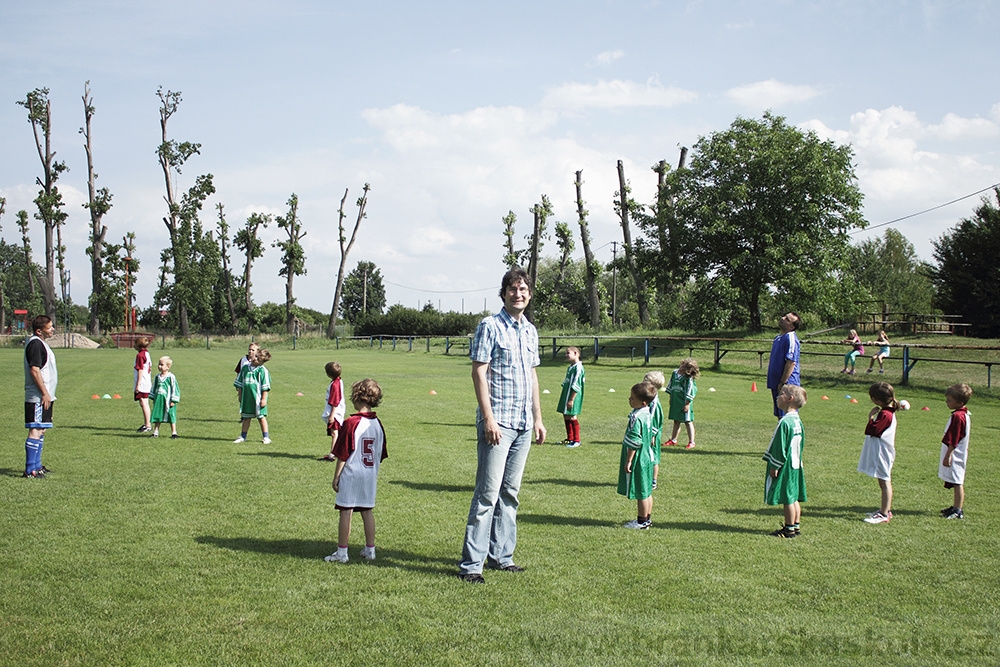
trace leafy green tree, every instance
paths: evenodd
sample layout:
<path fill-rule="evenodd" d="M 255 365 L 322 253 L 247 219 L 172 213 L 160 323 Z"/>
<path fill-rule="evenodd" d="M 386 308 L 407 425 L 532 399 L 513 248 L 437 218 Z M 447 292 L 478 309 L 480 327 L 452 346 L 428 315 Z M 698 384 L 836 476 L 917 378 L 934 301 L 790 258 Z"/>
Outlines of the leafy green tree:
<path fill-rule="evenodd" d="M 20 100 L 16 103 L 25 108 L 33 131 L 36 147 L 43 169 L 43 176 L 36 181 L 42 187 L 35 201 L 37 209 L 35 218 L 43 222 L 45 241 L 45 274 L 41 279 L 45 312 L 51 318 L 56 319 L 55 272 L 59 267 L 63 301 L 67 299 L 68 284 L 64 269 L 61 229 L 68 215 L 62 210 L 63 205 L 62 196 L 56 184 L 60 174 L 68 170 L 65 162 L 55 161 L 56 152 L 51 149 L 51 107 L 48 88 L 37 88 L 27 94 L 25 100 Z"/>
<path fill-rule="evenodd" d="M 0 331 L 6 330 L 7 321 L 13 319 L 13 309 L 27 309 L 31 314 L 37 314 L 43 311 L 43 302 L 41 296 L 34 288 L 34 275 L 40 274 L 42 268 L 30 261 L 30 245 L 7 244 L 0 236 Z M 17 213 L 19 224 L 23 223 L 26 230 L 28 216 L 27 212 L 22 210 Z M 4 199 L 0 197 L 0 218 L 6 203 Z"/>
<path fill-rule="evenodd" d="M 939 239 L 933 242 L 936 265 L 932 277 L 937 288 L 937 305 L 948 314 L 962 315 L 962 321 L 970 323 L 973 335 L 993 338 L 1000 337 L 1000 264 L 996 261 L 1000 254 L 1000 188 L 994 188 L 995 204 L 985 197 L 971 218 L 966 218 Z"/>
<path fill-rule="evenodd" d="M 268 227 L 273 217 L 269 214 L 263 214 L 254 212 L 247 219 L 244 227 L 237 232 L 233 239 L 233 243 L 243 251 L 245 260 L 244 269 L 241 285 L 244 297 L 243 304 L 249 323 L 253 320 L 252 313 L 253 309 L 251 271 L 253 262 L 264 254 L 264 244 L 259 237 L 260 229 Z"/>
<path fill-rule="evenodd" d="M 90 312 L 88 332 L 96 336 L 101 330 L 99 311 L 103 309 L 107 300 L 101 292 L 114 278 L 105 274 L 105 253 L 104 246 L 108 228 L 102 222 L 103 217 L 110 209 L 112 196 L 108 188 L 96 188 L 97 175 L 94 169 L 92 145 L 91 122 L 96 110 L 92 103 L 88 80 L 85 84 L 84 93 L 82 97 L 85 115 L 85 125 L 79 130 L 84 136 L 88 170 L 88 202 L 82 205 L 88 210 L 91 220 L 90 239 L 91 245 L 86 249 L 91 261 L 92 275 L 92 288 L 90 300 Z"/>
<path fill-rule="evenodd" d="M 726 130 L 700 138 L 694 146 L 690 169 L 679 170 L 677 213 L 690 222 L 699 235 L 690 247 L 697 272 L 726 279 L 747 309 L 747 325 L 754 330 L 761 329 L 761 298 L 771 290 L 781 292 L 788 279 L 797 279 L 801 286 L 810 284 L 806 277 L 819 282 L 843 268 L 848 249 L 848 231 L 866 226 L 860 211 L 862 197 L 854 173 L 852 148 L 821 140 L 814 132 L 804 132 L 787 124 L 784 118 L 767 112 L 761 120 L 739 118 Z"/>
<path fill-rule="evenodd" d="M 910 313 L 929 313 L 933 310 L 934 286 L 931 277 L 933 267 L 917 257 L 914 247 L 899 230 L 887 229 L 882 237 L 868 239 L 852 247 L 848 258 L 849 268 L 846 275 L 865 288 L 872 299 L 885 302 L 892 311 Z"/>
<path fill-rule="evenodd" d="M 386 302 L 385 290 L 380 270 L 373 262 L 360 261 L 355 268 L 345 279 L 341 301 L 341 313 L 350 323 L 355 324 L 359 318 L 370 313 L 381 314 L 385 308 Z"/>
<path fill-rule="evenodd" d="M 526 256 L 527 250 L 515 250 L 514 244 L 515 228 L 517 217 L 515 213 L 511 210 L 502 220 L 504 225 L 505 247 L 504 264 L 509 269 L 521 264 Z"/>
<path fill-rule="evenodd" d="M 202 263 L 207 249 L 200 246 L 205 235 L 198 214 L 205 200 L 215 192 L 212 174 L 198 176 L 194 185 L 178 202 L 175 189 L 175 177 L 181 174 L 181 168 L 191 156 L 200 153 L 201 143 L 181 142 L 168 138 L 167 126 L 170 119 L 177 111 L 182 100 L 180 91 L 164 91 L 161 86 L 156 93 L 161 103 L 160 110 L 161 142 L 156 151 L 165 181 L 168 215 L 163 220 L 170 236 L 169 258 L 172 263 L 173 285 L 168 288 L 163 284 L 157 294 L 157 301 L 171 303 L 171 318 L 175 318 L 182 336 L 190 335 L 190 320 L 188 311 L 194 303 L 204 304 L 206 289 L 210 291 L 216 280 L 207 285 L 198 282 L 203 278 Z M 218 257 L 217 250 L 213 254 Z"/>
<path fill-rule="evenodd" d="M 274 243 L 282 252 L 282 267 L 279 271 L 279 276 L 286 277 L 286 298 L 285 302 L 286 326 L 286 332 L 290 334 L 294 333 L 294 320 L 295 316 L 293 309 L 295 302 L 293 291 L 294 276 L 306 275 L 304 249 L 300 241 L 306 234 L 302 229 L 302 225 L 297 213 L 298 199 L 296 194 L 292 193 L 287 203 L 289 210 L 288 215 L 276 217 L 276 223 L 279 228 L 285 231 L 287 238 Z"/>
<path fill-rule="evenodd" d="M 123 244 L 103 243 L 101 248 L 102 256 L 101 260 L 102 270 L 98 280 L 98 288 L 92 291 L 89 302 L 89 311 L 91 320 L 96 317 L 105 332 L 126 321 L 126 311 L 132 304 L 126 302 L 126 271 L 129 275 L 129 302 L 133 300 L 135 279 L 139 269 L 139 262 L 135 257 L 134 233 L 129 232 L 123 239 Z"/>

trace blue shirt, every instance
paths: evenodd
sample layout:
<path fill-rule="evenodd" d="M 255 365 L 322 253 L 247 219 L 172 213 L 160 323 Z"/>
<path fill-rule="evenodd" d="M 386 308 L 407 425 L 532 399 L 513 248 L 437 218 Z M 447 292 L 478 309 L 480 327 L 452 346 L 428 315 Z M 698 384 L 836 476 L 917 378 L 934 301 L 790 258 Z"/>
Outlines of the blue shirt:
<path fill-rule="evenodd" d="M 532 405 L 533 401 L 533 368 L 539 365 L 537 329 L 525 317 L 516 322 L 503 308 L 498 314 L 483 319 L 478 326 L 471 342 L 469 355 L 472 362 L 488 363 L 486 375 L 491 408 L 497 423 L 506 428 L 521 430 L 530 429 L 533 425 Z M 477 423 L 483 419 L 481 411 L 477 406 Z"/>
<path fill-rule="evenodd" d="M 793 330 L 774 338 L 772 345 L 767 375 L 767 388 L 774 389 L 780 385 L 786 361 L 795 361 L 794 368 L 786 383 L 790 385 L 800 386 L 799 366 L 800 352 L 800 344 Z"/>

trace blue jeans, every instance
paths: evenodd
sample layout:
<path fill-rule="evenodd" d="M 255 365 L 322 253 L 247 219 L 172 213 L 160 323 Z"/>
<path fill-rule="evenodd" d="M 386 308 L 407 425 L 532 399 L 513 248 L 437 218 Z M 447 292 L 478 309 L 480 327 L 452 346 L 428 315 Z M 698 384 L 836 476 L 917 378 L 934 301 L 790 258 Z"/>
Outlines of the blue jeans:
<path fill-rule="evenodd" d="M 475 489 L 471 503 L 466 529 L 462 560 L 458 565 L 462 574 L 481 573 L 487 557 L 502 567 L 512 564 L 517 535 L 516 520 L 519 490 L 523 471 L 531 444 L 532 428 L 521 430 L 500 427 L 501 437 L 499 444 L 491 445 L 486 441 L 481 421 L 477 425 L 478 437 L 478 464 Z"/>

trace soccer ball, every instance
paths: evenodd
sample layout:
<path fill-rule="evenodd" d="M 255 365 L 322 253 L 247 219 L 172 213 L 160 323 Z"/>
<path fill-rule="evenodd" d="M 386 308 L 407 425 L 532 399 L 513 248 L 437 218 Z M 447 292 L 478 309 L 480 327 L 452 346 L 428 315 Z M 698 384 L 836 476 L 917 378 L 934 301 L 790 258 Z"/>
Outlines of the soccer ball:
<path fill-rule="evenodd" d="M 899 402 L 900 408 L 905 411 L 910 409 L 910 403 L 906 400 L 904 399 Z"/>

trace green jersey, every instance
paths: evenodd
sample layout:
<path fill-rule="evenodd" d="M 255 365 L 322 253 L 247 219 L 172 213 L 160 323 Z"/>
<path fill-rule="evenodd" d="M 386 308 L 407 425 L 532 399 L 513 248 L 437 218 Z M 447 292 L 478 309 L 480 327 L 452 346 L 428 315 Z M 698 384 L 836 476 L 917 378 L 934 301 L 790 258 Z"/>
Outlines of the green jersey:
<path fill-rule="evenodd" d="M 763 458 L 767 463 L 767 471 L 765 485 L 765 504 L 770 505 L 786 505 L 807 500 L 802 461 L 802 451 L 804 444 L 804 433 L 802 423 L 797 412 L 791 412 L 785 414 L 778 423 L 768 449 Z M 773 478 L 770 472 L 774 469 L 778 469 L 778 476 Z"/>
<path fill-rule="evenodd" d="M 557 410 L 558 412 L 568 416 L 580 415 L 584 396 L 585 378 L 585 371 L 582 362 L 578 361 L 568 367 L 565 378 L 562 384 L 562 389 Z M 567 402 L 571 392 L 575 392 L 574 400 L 567 408 Z"/>
<path fill-rule="evenodd" d="M 263 365 L 255 367 L 248 365 L 243 367 L 234 384 L 241 392 L 241 419 L 267 417 L 267 408 L 259 406 L 262 394 L 270 390 L 270 378 L 269 373 Z"/>
<path fill-rule="evenodd" d="M 650 443 L 652 435 L 651 414 L 647 406 L 643 406 L 632 411 L 629 420 L 622 446 L 619 477 L 617 492 L 627 498 L 640 500 L 650 497 L 652 492 L 653 472 L 653 461 Z M 626 471 L 629 451 L 634 451 L 631 472 Z"/>

